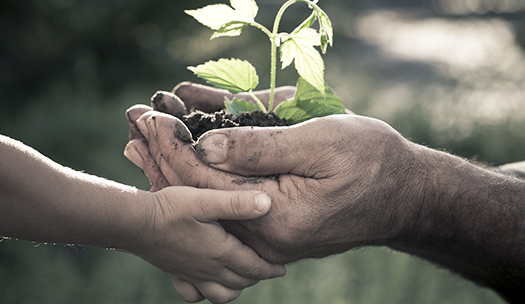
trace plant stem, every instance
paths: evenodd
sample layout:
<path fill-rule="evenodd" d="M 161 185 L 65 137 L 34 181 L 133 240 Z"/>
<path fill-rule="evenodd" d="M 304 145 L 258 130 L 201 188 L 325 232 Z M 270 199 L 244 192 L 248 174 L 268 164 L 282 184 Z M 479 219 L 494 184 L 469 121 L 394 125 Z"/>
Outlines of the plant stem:
<path fill-rule="evenodd" d="M 266 108 L 262 102 L 252 92 L 248 92 L 257 103 L 267 112 L 273 110 L 273 96 L 275 89 L 275 72 L 277 64 L 277 44 L 276 40 L 280 38 L 277 37 L 277 29 L 279 26 L 279 20 L 274 25 L 273 33 L 264 26 L 257 22 L 250 23 L 250 25 L 259 29 L 264 33 L 270 38 L 271 50 L 271 56 L 270 63 L 271 61 L 270 76 L 270 101 L 268 105 L 267 111 Z M 290 0 L 282 6 L 279 11 L 278 16 L 282 16 L 284 11 L 283 6 L 290 2 L 287 7 L 297 0 Z"/>
<path fill-rule="evenodd" d="M 263 111 L 265 113 L 269 112 L 268 111 L 265 106 L 261 101 L 252 91 L 251 89 L 248 93 L 256 102 Z"/>
<path fill-rule="evenodd" d="M 267 34 L 270 39 L 271 45 L 271 56 L 270 79 L 270 95 L 269 99 L 268 112 L 273 110 L 274 95 L 276 83 L 277 52 L 277 45 L 278 47 L 277 39 L 281 39 L 278 33 L 278 29 L 280 22 L 285 10 L 294 3 L 299 2 L 304 2 L 310 5 L 317 7 L 316 3 L 314 3 L 318 1 L 302 0 L 289 0 L 283 4 L 279 10 L 274 21 L 273 30 L 272 32 L 262 25 L 256 22 L 251 23 L 249 24 L 257 28 L 258 28 Z M 250 92 L 255 99 L 256 97 Z M 256 99 L 259 104 L 260 100 Z"/>
<path fill-rule="evenodd" d="M 287 8 L 294 3 L 299 1 L 297 0 L 289 0 L 281 6 L 277 14 L 274 22 L 272 35 L 270 36 L 271 46 L 271 58 L 270 81 L 270 95 L 268 109 L 270 111 L 274 110 L 273 109 L 274 94 L 276 82 L 276 77 L 277 55 L 277 39 L 281 39 L 278 35 L 278 29 L 282 16 Z"/>
<path fill-rule="evenodd" d="M 263 32 L 269 37 L 273 36 L 272 35 L 272 32 L 271 32 L 264 26 L 257 22 L 251 22 L 253 23 L 248 23 L 252 26 L 259 29 Z"/>

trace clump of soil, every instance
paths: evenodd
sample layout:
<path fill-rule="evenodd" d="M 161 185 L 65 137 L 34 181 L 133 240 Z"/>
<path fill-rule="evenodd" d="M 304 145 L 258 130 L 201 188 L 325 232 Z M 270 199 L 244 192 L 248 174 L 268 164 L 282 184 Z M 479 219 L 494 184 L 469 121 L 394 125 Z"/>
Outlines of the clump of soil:
<path fill-rule="evenodd" d="M 222 110 L 215 112 L 211 114 L 194 109 L 187 110 L 185 105 L 180 98 L 173 93 L 158 91 L 151 99 L 152 109 L 170 114 L 180 119 L 188 128 L 195 142 L 201 135 L 210 130 L 215 129 L 235 127 L 246 126 L 257 126 L 261 127 L 278 126 L 286 126 L 290 125 L 286 120 L 279 118 L 274 112 L 265 113 L 262 111 L 246 112 L 242 112 L 237 116 L 232 115 Z"/>
<path fill-rule="evenodd" d="M 177 96 L 172 93 L 159 91 L 151 99 L 152 109 L 160 111 L 172 115 L 180 119 L 188 128 L 192 136 L 193 141 L 197 141 L 200 136 L 206 132 L 215 129 L 248 126 L 268 127 L 275 126 L 289 126 L 290 124 L 284 119 L 279 118 L 274 112 L 264 113 L 263 111 L 243 112 L 236 116 L 227 113 L 223 110 L 218 111 L 211 114 L 194 109 L 187 110 L 186 106 Z M 278 180 L 278 175 L 272 175 L 268 176 L 252 176 L 239 178 L 231 181 L 240 185 L 246 183 L 260 183 L 268 179 Z M 189 136 L 184 136 L 183 138 L 178 137 L 185 142 L 191 142 Z"/>
<path fill-rule="evenodd" d="M 274 112 L 265 113 L 261 111 L 247 112 L 242 112 L 237 116 L 232 115 L 222 110 L 211 114 L 202 112 L 197 110 L 193 110 L 188 114 L 181 117 L 181 121 L 188 127 L 195 141 L 203 134 L 208 131 L 213 129 L 228 128 L 232 127 L 249 126 L 269 127 L 270 126 L 286 126 L 290 125 L 286 120 L 279 118 Z"/>

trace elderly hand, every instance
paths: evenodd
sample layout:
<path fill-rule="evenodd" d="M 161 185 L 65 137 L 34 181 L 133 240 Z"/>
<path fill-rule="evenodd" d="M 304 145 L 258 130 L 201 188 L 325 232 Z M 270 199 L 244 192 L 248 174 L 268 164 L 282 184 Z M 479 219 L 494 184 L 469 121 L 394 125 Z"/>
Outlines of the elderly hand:
<path fill-rule="evenodd" d="M 338 115 L 315 119 L 293 127 L 224 129 L 212 131 L 201 138 L 194 148 L 186 127 L 175 117 L 142 108 L 133 108 L 127 113 L 146 140 L 131 141 L 125 151 L 134 150 L 130 159 L 140 166 L 156 188 L 166 185 L 184 185 L 196 187 L 229 190 L 250 189 L 264 191 L 272 198 L 272 209 L 268 215 L 252 221 L 228 221 L 221 224 L 269 261 L 282 263 L 309 257 L 320 257 L 344 251 L 356 246 L 367 244 L 385 244 L 399 236 L 407 221 L 412 215 L 403 205 L 405 201 L 396 199 L 404 194 L 403 187 L 405 180 L 384 177 L 405 169 L 407 164 L 401 160 L 392 162 L 392 156 L 410 153 L 409 143 L 387 125 L 377 120 L 353 115 Z M 279 174 L 277 179 L 244 176 L 264 175 Z"/>
<path fill-rule="evenodd" d="M 452 155 L 410 143 L 386 124 L 374 119 L 353 115 L 336 115 L 312 120 L 291 127 L 219 129 L 206 133 L 194 146 L 184 125 L 175 117 L 152 111 L 139 113 L 132 110 L 139 130 L 146 138 L 138 155 L 155 166 L 142 168 L 152 181 L 161 180 L 165 183 L 226 190 L 249 189 L 263 190 L 273 199 L 270 213 L 256 220 L 220 222 L 223 226 L 269 261 L 284 263 L 308 257 L 321 257 L 364 245 L 384 245 L 428 259 L 459 273 L 480 284 L 491 287 L 512 303 L 521 303 L 525 297 L 525 227 L 522 216 L 525 212 L 525 182 L 475 165 Z M 259 176 L 278 174 L 274 179 Z M 130 142 L 128 149 L 135 149 L 136 143 Z"/>
<path fill-rule="evenodd" d="M 221 221 L 223 226 L 270 261 L 287 262 L 307 257 L 321 257 L 363 245 L 383 245 L 428 259 L 452 270 L 480 284 L 493 288 L 506 299 L 514 303 L 521 303 L 525 297 L 525 226 L 522 219 L 525 212 L 525 182 L 470 163 L 458 157 L 411 143 L 385 124 L 374 119 L 351 115 L 328 116 L 290 127 L 220 129 L 204 134 L 194 146 L 185 127 L 176 118 L 141 108 L 129 110 L 130 121 L 140 136 L 145 136 L 141 142 L 130 142 L 128 148 L 136 150 L 142 162 L 152 165 L 142 167 L 156 188 L 174 184 L 223 189 L 256 189 L 265 191 L 272 197 L 273 205 L 269 214 L 256 220 L 242 221 Z M 523 162 L 501 167 L 498 171 L 518 175 L 523 172 Z M 209 105 L 211 99 L 200 99 L 204 89 L 197 88 L 186 99 L 194 98 Z M 274 179 L 264 179 L 262 175 L 272 175 Z"/>
<path fill-rule="evenodd" d="M 159 111 L 179 118 L 183 115 L 188 114 L 188 109 L 196 109 L 208 113 L 212 113 L 224 109 L 224 101 L 226 96 L 230 100 L 234 98 L 243 99 L 255 103 L 251 95 L 246 93 L 231 94 L 229 91 L 189 82 L 182 82 L 175 87 L 172 92 L 158 91 L 152 98 L 151 102 L 153 110 Z M 275 89 L 274 96 L 274 107 L 286 100 L 294 97 L 297 88 L 291 86 L 283 86 Z M 270 89 L 252 92 L 268 108 Z M 347 114 L 354 114 L 350 110 L 346 109 Z"/>
<path fill-rule="evenodd" d="M 231 94 L 229 91 L 192 83 L 190 82 L 184 82 L 179 84 L 173 89 L 172 94 L 182 101 L 187 109 L 195 108 L 204 112 L 211 113 L 218 111 L 224 108 L 224 103 L 225 97 L 229 98 L 230 100 L 234 98 L 244 99 L 248 101 L 255 102 L 251 96 L 247 93 Z M 283 86 L 275 89 L 274 96 L 274 104 L 275 106 L 285 100 L 291 98 L 295 95 L 296 88 L 292 86 Z M 165 106 L 161 103 L 157 104 L 153 104 L 154 109 L 166 113 L 171 114 L 177 111 L 173 101 L 169 101 Z M 258 97 L 267 108 L 269 102 L 270 90 L 255 91 L 254 95 Z"/>

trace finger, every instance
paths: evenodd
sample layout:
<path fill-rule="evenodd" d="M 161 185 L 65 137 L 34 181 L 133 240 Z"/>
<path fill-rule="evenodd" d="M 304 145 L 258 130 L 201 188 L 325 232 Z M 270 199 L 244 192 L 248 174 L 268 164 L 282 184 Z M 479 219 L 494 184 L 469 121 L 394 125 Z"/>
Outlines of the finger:
<path fill-rule="evenodd" d="M 177 96 L 172 93 L 168 92 L 158 91 L 151 99 L 151 104 L 154 110 L 169 114 L 174 116 L 180 118 L 188 113 L 186 108 L 183 102 Z"/>
<path fill-rule="evenodd" d="M 139 152 L 139 150 L 143 148 L 141 147 L 140 146 L 140 142 L 144 141 L 140 139 L 133 139 L 127 144 L 124 150 L 124 155 L 132 162 L 138 167 L 143 170 L 144 164 L 144 160 L 142 154 L 144 152 Z"/>
<path fill-rule="evenodd" d="M 192 201 L 198 201 L 199 203 L 194 205 L 194 216 L 198 221 L 205 222 L 215 222 L 220 219 L 225 220 L 245 220 L 258 218 L 268 213 L 271 207 L 271 199 L 266 193 L 257 191 L 225 191 L 207 189 L 197 192 L 192 192 L 193 196 L 198 195 L 198 197 L 192 198 Z"/>
<path fill-rule="evenodd" d="M 219 221 L 225 230 L 243 241 L 250 250 L 256 251 L 258 255 L 264 257 L 264 259 L 273 265 L 280 265 L 288 263 L 292 261 L 298 260 L 298 258 L 293 258 L 294 250 L 287 250 L 285 255 L 275 250 L 276 243 L 268 240 L 257 233 L 252 229 L 249 228 L 249 222 L 229 221 Z M 286 274 L 286 270 L 284 266 L 278 271 L 283 271 L 278 275 L 275 277 L 283 276 Z M 236 271 L 240 272 L 243 270 L 238 270 Z M 251 227 L 256 229 L 256 227 Z"/>
<path fill-rule="evenodd" d="M 323 165 L 330 163 L 327 152 L 338 148 L 339 141 L 333 131 L 340 128 L 337 115 L 333 116 L 310 120 L 304 123 L 290 127 L 280 127 L 268 128 L 248 127 L 213 130 L 200 137 L 196 145 L 196 149 L 202 152 L 198 154 L 204 162 L 215 168 L 229 172 L 244 175 L 262 175 L 290 173 L 301 176 L 321 178 L 324 173 Z"/>
<path fill-rule="evenodd" d="M 143 138 L 142 134 L 138 129 L 136 125 L 136 121 L 140 116 L 146 112 L 151 111 L 151 108 L 147 106 L 143 105 L 134 105 L 126 111 L 126 115 L 128 122 L 130 126 L 130 132 L 129 136 L 130 140 L 132 140 L 138 138 Z"/>
<path fill-rule="evenodd" d="M 249 93 L 241 93 L 233 95 L 229 91 L 192 83 L 190 82 L 182 82 L 173 89 L 173 93 L 179 97 L 186 105 L 187 108 L 194 108 L 208 113 L 212 113 L 220 110 L 224 108 L 224 102 L 226 96 L 229 100 L 235 97 L 256 103 Z M 274 106 L 275 106 L 287 99 L 294 97 L 296 90 L 296 88 L 292 86 L 285 86 L 274 89 Z M 270 89 L 257 91 L 253 92 L 267 108 L 268 106 L 270 94 Z"/>
<path fill-rule="evenodd" d="M 294 97 L 296 92 L 296 88 L 292 86 L 282 86 L 284 87 L 279 87 L 274 90 L 274 98 L 273 105 L 274 107 L 286 100 Z M 267 107 L 268 107 L 270 96 L 270 89 L 265 89 L 267 90 L 262 90 L 253 92 L 256 97 Z M 241 93 L 235 94 L 235 97 L 256 103 L 255 102 L 252 97 L 247 93 Z"/>
<path fill-rule="evenodd" d="M 261 178 L 248 178 L 217 170 L 205 165 L 197 156 L 189 132 L 186 127 L 181 121 L 174 117 L 166 114 L 154 112 L 144 114 L 137 122 L 138 126 L 147 137 L 150 152 L 170 183 L 172 178 L 179 178 L 182 185 L 203 188 L 207 188 L 229 190 L 238 190 L 242 189 L 251 190 L 260 190 L 268 183 L 273 182 L 275 188 L 278 182 Z M 177 176 L 171 176 L 172 173 Z"/>
<path fill-rule="evenodd" d="M 239 290 L 252 286 L 256 284 L 263 279 L 267 279 L 277 277 L 277 271 L 269 268 L 264 270 L 266 275 L 264 277 L 256 270 L 258 270 L 257 266 L 250 265 L 249 271 L 242 270 L 242 272 L 240 273 L 234 269 L 230 269 L 227 265 L 221 264 L 220 267 L 221 267 L 220 272 L 211 273 L 207 273 L 201 272 L 198 278 L 200 280 L 217 282 L 225 287 L 232 289 Z M 240 255 L 236 252 L 232 252 L 230 256 L 235 257 Z M 252 273 L 263 278 L 251 278 Z M 196 277 L 192 277 L 193 279 L 197 279 Z M 226 244 L 220 244 L 222 246 Z M 258 259 L 262 259 L 259 256 Z"/>
<path fill-rule="evenodd" d="M 211 302 L 215 304 L 220 304 L 229 302 L 237 298 L 241 294 L 242 290 L 236 290 L 228 288 L 216 282 L 198 281 L 199 282 L 194 282 L 194 284 L 202 295 Z"/>
<path fill-rule="evenodd" d="M 207 189 L 203 189 L 198 191 L 189 191 L 187 195 L 198 195 L 198 197 L 190 197 L 188 201 L 199 202 L 192 205 L 192 213 L 195 219 L 201 222 L 210 223 L 214 223 L 220 220 L 243 220 L 254 219 L 262 216 L 269 212 L 271 207 L 271 198 L 263 192 L 253 191 L 224 191 Z M 258 255 L 249 247 L 244 245 L 236 238 L 232 235 L 228 234 L 224 246 L 230 249 L 231 253 L 227 255 L 228 259 L 227 266 L 234 272 L 244 278 L 260 280 L 283 276 L 286 271 L 283 265 L 277 265 L 269 263 Z"/>
<path fill-rule="evenodd" d="M 147 141 L 147 150 L 153 161 L 158 166 L 158 170 L 164 177 L 170 185 L 175 186 L 190 185 L 183 180 L 179 174 L 180 171 L 184 177 L 192 172 L 185 172 L 185 168 L 180 166 L 170 165 L 166 160 L 167 157 L 162 153 L 171 154 L 176 154 L 172 157 L 182 157 L 184 153 L 179 156 L 180 148 L 191 143 L 190 134 L 180 120 L 170 115 L 154 111 L 150 111 L 142 115 L 137 121 L 137 126 L 145 136 Z M 168 136 L 158 137 L 156 129 L 150 125 L 156 126 L 156 119 L 159 114 L 163 117 L 168 117 L 171 123 L 168 127 L 170 131 L 174 125 L 180 130 L 172 133 Z M 182 134 L 187 137 L 183 138 L 188 142 L 181 142 Z M 178 162 L 187 161 L 187 156 L 183 159 L 178 160 Z M 161 128 L 166 126 L 161 122 Z M 157 168 L 152 168 L 154 174 Z M 192 154 L 191 151 L 185 154 Z M 161 147 L 165 150 L 161 152 Z M 196 186 L 192 184 L 190 186 Z M 195 160 L 196 158 L 193 154 Z M 197 159 L 196 161 L 200 163 Z"/>
<path fill-rule="evenodd" d="M 190 303 L 198 302 L 204 300 L 205 298 L 199 291 L 195 286 L 188 282 L 177 278 L 177 277 L 173 275 L 169 275 L 173 285 L 176 291 L 183 300 Z"/>
<path fill-rule="evenodd" d="M 126 147 L 124 152 L 125 156 L 141 169 L 148 178 L 153 186 L 150 190 L 152 192 L 157 191 L 166 187 L 170 185 L 149 151 L 149 147 L 144 139 L 134 139 L 128 143 Z"/>
<path fill-rule="evenodd" d="M 232 98 L 233 96 L 229 91 L 210 87 L 189 82 L 184 82 L 177 85 L 172 92 L 183 101 L 188 109 L 194 108 L 208 113 L 212 113 L 220 110 L 224 108 L 224 101 L 225 97 Z"/>
<path fill-rule="evenodd" d="M 271 263 L 262 258 L 251 248 L 235 239 L 239 244 L 233 254 L 230 255 L 230 260 L 227 265 L 229 269 L 244 279 L 262 280 L 285 276 L 286 272 L 286 269 L 284 265 Z M 249 285 L 247 287 L 256 283 L 256 281 L 248 281 Z M 248 237 L 253 237 L 251 233 Z M 233 234 L 231 238 L 235 238 Z"/>

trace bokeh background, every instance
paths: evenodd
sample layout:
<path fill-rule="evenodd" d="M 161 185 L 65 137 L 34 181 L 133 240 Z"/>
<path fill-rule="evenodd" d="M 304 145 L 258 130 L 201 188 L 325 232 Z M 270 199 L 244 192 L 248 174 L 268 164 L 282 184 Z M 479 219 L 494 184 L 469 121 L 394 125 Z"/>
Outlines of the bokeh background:
<path fill-rule="evenodd" d="M 235 57 L 249 60 L 258 68 L 262 89 L 268 86 L 269 42 L 257 29 L 247 29 L 241 37 L 209 40 L 211 32 L 183 13 L 183 9 L 195 9 L 213 2 L 208 0 L 177 1 L 145 0 L 0 0 L 0 133 L 22 141 L 63 165 L 145 189 L 150 188 L 147 179 L 122 153 L 127 140 L 127 123 L 123 112 L 136 103 L 147 103 L 156 90 L 169 90 L 183 80 L 198 81 L 186 67 L 222 57 Z M 525 0 L 322 0 L 319 4 L 331 17 L 335 32 L 335 43 L 325 57 L 327 82 L 354 112 L 385 120 L 412 141 L 495 166 L 525 159 Z M 422 260 L 383 248 L 363 248 L 321 260 L 308 260 L 289 265 L 287 277 L 261 283 L 244 291 L 235 303 L 503 303 L 496 294 Z M 38 244 L 5 239 L 0 244 L 0 303 L 182 303 L 165 274 L 139 259 L 124 253 L 92 248 Z M 259 0 L 260 11 L 257 20 L 269 27 L 283 0 Z M 285 13 L 282 30 L 290 30 L 309 14 L 306 5 L 299 4 Z M 294 85 L 297 75 L 289 68 L 278 74 L 278 85 Z"/>

